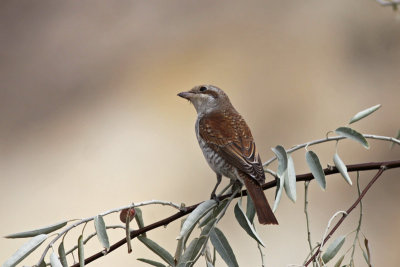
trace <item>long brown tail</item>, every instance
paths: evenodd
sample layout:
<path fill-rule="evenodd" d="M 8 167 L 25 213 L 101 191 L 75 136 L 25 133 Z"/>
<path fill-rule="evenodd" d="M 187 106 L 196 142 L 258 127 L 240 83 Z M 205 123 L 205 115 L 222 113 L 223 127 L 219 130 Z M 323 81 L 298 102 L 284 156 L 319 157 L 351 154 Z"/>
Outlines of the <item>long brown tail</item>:
<path fill-rule="evenodd" d="M 252 178 L 246 177 L 243 179 L 248 192 L 250 196 L 254 203 L 259 222 L 261 224 L 274 224 L 278 225 L 278 222 L 265 196 L 261 186 L 254 180 Z"/>

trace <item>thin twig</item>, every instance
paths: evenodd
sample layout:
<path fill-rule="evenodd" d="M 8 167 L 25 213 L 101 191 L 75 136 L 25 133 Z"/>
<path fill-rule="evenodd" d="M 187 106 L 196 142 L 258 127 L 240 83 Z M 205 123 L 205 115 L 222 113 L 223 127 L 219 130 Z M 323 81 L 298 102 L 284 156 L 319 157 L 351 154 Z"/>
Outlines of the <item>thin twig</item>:
<path fill-rule="evenodd" d="M 332 222 L 336 216 L 340 215 L 341 214 L 345 217 L 349 214 L 345 211 L 337 211 L 330 219 L 327 226 L 325 230 L 325 232 L 321 241 L 320 247 L 323 247 L 324 243 L 325 245 L 325 240 L 327 236 L 327 234 Z"/>
<path fill-rule="evenodd" d="M 290 153 L 300 149 L 306 147 L 326 142 L 335 141 L 343 139 L 347 138 L 346 137 L 340 136 L 334 136 L 332 137 L 328 137 L 321 139 L 312 141 L 302 144 L 296 145 L 285 151 L 288 153 Z M 363 134 L 364 137 L 370 139 L 380 140 L 385 141 L 389 141 L 397 144 L 400 145 L 400 140 L 397 139 L 393 137 L 381 136 L 369 134 Z M 277 159 L 276 155 L 263 164 L 264 167 L 269 165 L 271 163 Z"/>
<path fill-rule="evenodd" d="M 308 188 L 310 181 L 305 181 L 304 184 L 304 190 L 305 194 L 304 199 L 304 211 L 306 219 L 307 233 L 307 238 L 309 246 L 310 252 L 311 254 L 313 249 L 312 246 L 311 235 L 310 228 L 310 224 L 308 212 Z M 315 262 L 313 264 L 315 267 Z"/>
<path fill-rule="evenodd" d="M 350 266 L 354 266 L 354 257 L 355 249 L 361 227 L 362 221 L 363 211 L 363 207 L 362 202 L 360 199 L 359 209 L 360 211 L 358 225 L 357 227 L 355 236 L 352 247 L 352 251 L 350 261 Z M 361 192 L 359 182 L 359 172 L 357 172 L 357 186 L 358 196 L 360 197 Z"/>
<path fill-rule="evenodd" d="M 354 208 L 358 205 L 361 200 L 365 195 L 371 187 L 382 174 L 384 171 L 388 169 L 387 165 L 382 164 L 379 170 L 374 177 L 368 184 L 364 189 L 360 195 L 350 208 L 346 211 L 347 215 L 351 213 Z M 323 243 L 327 243 L 326 242 L 333 234 L 338 228 L 345 219 L 348 216 L 344 215 L 343 215 L 341 219 L 339 220 L 326 237 L 323 241 Z M 322 244 L 321 244 L 311 258 L 306 262 L 305 266 L 308 266 L 319 254 L 321 250 Z"/>
<path fill-rule="evenodd" d="M 131 238 L 134 238 L 142 234 L 152 230 L 164 226 L 166 226 L 170 223 L 192 212 L 201 202 L 194 205 L 186 207 L 186 209 L 178 212 L 168 217 L 139 229 L 135 230 L 131 232 Z M 400 168 L 400 160 L 397 161 L 379 162 L 364 163 L 360 164 L 347 165 L 348 172 L 359 171 L 375 170 L 381 168 L 381 166 L 386 166 L 387 169 L 396 168 Z M 310 172 L 305 174 L 297 175 L 296 178 L 297 182 L 302 181 L 308 181 L 314 179 L 313 175 Z M 107 255 L 126 243 L 126 238 L 124 238 L 112 245 L 108 251 Z M 105 255 L 101 252 L 99 252 L 85 259 L 85 265 Z M 263 190 L 264 190 L 276 187 L 276 181 L 272 181 L 262 185 Z M 328 168 L 324 169 L 325 175 L 329 175 L 338 173 L 337 168 Z M 232 194 L 227 194 L 220 197 L 220 201 L 221 201 L 232 196 Z M 247 191 L 242 191 L 241 194 L 236 194 L 234 198 L 247 195 Z M 78 267 L 80 264 L 76 264 L 71 267 Z"/>

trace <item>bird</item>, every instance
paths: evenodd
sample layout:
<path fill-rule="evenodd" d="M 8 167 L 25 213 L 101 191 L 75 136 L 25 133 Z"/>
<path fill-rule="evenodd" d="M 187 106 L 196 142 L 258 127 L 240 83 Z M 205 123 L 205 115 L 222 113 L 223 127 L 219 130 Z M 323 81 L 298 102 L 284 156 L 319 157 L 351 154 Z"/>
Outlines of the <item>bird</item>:
<path fill-rule="evenodd" d="M 197 139 L 204 156 L 208 164 L 216 174 L 217 178 L 217 182 L 211 194 L 211 198 L 216 199 L 215 193 L 221 181 L 223 176 L 231 179 L 231 184 L 238 181 L 246 187 L 247 191 L 254 203 L 259 223 L 262 224 L 279 224 L 265 196 L 261 186 L 265 181 L 265 175 L 260 156 L 257 151 L 254 140 L 249 127 L 243 118 L 236 110 L 231 103 L 229 98 L 223 90 L 213 85 L 200 85 L 194 87 L 190 90 L 179 93 L 178 96 L 188 100 L 192 103 L 197 113 L 197 119 L 195 125 L 195 130 Z"/>

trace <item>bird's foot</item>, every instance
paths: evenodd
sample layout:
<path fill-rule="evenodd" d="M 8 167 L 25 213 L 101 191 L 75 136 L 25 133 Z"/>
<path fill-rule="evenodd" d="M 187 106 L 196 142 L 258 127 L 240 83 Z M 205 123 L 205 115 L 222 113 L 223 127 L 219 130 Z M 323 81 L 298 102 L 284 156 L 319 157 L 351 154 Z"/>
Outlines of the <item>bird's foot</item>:
<path fill-rule="evenodd" d="M 209 199 L 212 199 L 216 201 L 217 202 L 217 206 L 218 205 L 220 201 L 219 198 L 215 193 L 214 191 L 211 195 L 211 198 Z"/>

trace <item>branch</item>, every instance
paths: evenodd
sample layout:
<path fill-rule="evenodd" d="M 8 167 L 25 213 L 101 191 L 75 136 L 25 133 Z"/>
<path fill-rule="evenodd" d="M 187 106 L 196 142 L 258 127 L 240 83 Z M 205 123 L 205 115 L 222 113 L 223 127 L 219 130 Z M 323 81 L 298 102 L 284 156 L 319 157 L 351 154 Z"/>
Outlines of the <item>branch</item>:
<path fill-rule="evenodd" d="M 186 209 L 178 212 L 168 217 L 154 223 L 146 226 L 137 230 L 133 230 L 130 234 L 132 239 L 142 234 L 154 229 L 164 226 L 166 226 L 170 223 L 192 212 L 200 203 L 190 206 L 186 207 Z M 380 172 L 384 172 L 382 166 L 385 166 L 385 169 L 398 168 L 400 167 L 400 160 L 397 161 L 379 162 L 364 163 L 360 164 L 347 165 L 348 172 L 361 171 L 373 170 L 380 169 L 379 173 Z M 305 174 L 297 175 L 296 178 L 297 182 L 304 181 L 309 181 L 315 179 L 311 173 L 307 173 Z M 104 256 L 103 250 L 85 259 L 85 264 L 87 264 L 103 256 Z M 126 243 L 126 238 L 124 238 L 112 245 L 109 250 L 107 254 L 108 254 L 115 250 Z M 335 167 L 325 168 L 324 171 L 325 175 L 330 175 L 335 174 L 339 172 Z M 266 183 L 262 186 L 263 190 L 264 190 L 276 187 L 276 181 L 273 181 Z M 236 194 L 234 198 L 247 195 L 247 191 L 243 189 L 243 191 Z M 233 196 L 232 194 L 225 194 L 218 199 L 222 200 Z M 74 267 L 79 267 L 79 262 L 71 266 Z M 333 228 L 331 232 L 337 229 L 338 225 Z M 360 197 L 362 198 L 365 194 L 364 190 Z M 328 234 L 327 239 L 330 237 L 331 233 Z M 353 208 L 350 211 L 356 206 L 358 201 Z M 315 258 L 314 255 L 311 260 Z"/>
<path fill-rule="evenodd" d="M 295 151 L 305 147 L 307 147 L 318 144 L 331 141 L 336 141 L 347 138 L 343 136 L 334 136 L 332 137 L 328 137 L 321 139 L 316 140 L 294 146 L 286 151 L 288 154 Z M 396 144 L 400 145 L 400 140 L 397 139 L 392 137 L 374 135 L 370 134 L 363 134 L 364 137 L 370 139 L 380 140 L 385 141 L 389 141 Z M 276 155 L 264 163 L 263 164 L 264 167 L 269 165 L 271 163 L 277 159 Z"/>
<path fill-rule="evenodd" d="M 336 224 L 329 233 L 323 240 L 323 243 L 327 243 L 326 242 L 333 234 L 338 228 L 345 219 L 351 212 L 361 201 L 367 192 L 376 181 L 383 173 L 387 168 L 385 164 L 382 164 L 379 170 L 374 177 L 368 184 L 362 192 L 361 194 L 353 204 L 346 212 Z M 321 246 L 324 244 L 320 244 L 322 245 L 319 245 L 317 250 L 310 259 L 306 262 L 305 266 L 307 266 L 317 257 L 321 250 Z"/>
<path fill-rule="evenodd" d="M 178 204 L 173 203 L 169 201 L 153 200 L 149 201 L 146 201 L 138 203 L 134 203 L 127 206 L 122 207 L 114 209 L 101 213 L 100 215 L 103 216 L 113 213 L 118 212 L 124 209 L 128 209 L 136 207 L 155 204 L 166 205 L 170 206 L 179 210 L 184 207 L 182 206 L 184 205 L 179 206 Z M 43 262 L 46 255 L 49 250 L 57 240 L 72 229 L 80 225 L 85 223 L 85 224 L 93 220 L 97 216 L 95 216 L 91 217 L 85 218 L 65 228 L 64 230 L 57 234 L 57 235 L 47 246 L 42 254 L 41 258 L 37 264 L 37 266 L 40 266 L 40 263 Z"/>

